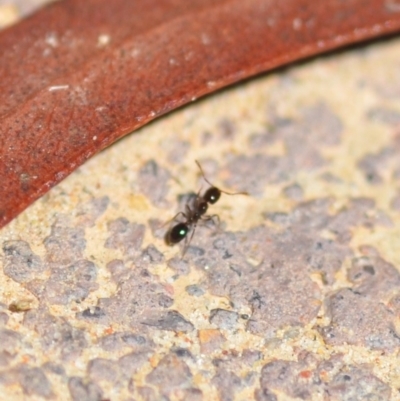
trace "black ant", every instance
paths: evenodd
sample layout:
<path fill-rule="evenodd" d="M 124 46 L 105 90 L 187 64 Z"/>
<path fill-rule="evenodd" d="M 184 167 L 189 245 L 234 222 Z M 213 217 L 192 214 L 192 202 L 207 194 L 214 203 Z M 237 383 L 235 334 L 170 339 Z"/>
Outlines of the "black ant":
<path fill-rule="evenodd" d="M 185 220 L 184 222 L 180 222 L 170 228 L 165 237 L 166 243 L 171 246 L 177 244 L 187 237 L 188 233 L 192 228 L 192 233 L 189 240 L 186 240 L 186 242 L 182 256 L 183 257 L 193 237 L 197 224 L 200 220 L 207 221 L 211 220 L 215 217 L 219 219 L 218 215 L 214 215 L 210 216 L 206 214 L 209 205 L 215 204 L 220 198 L 222 193 L 229 195 L 236 195 L 240 194 L 245 195 L 249 194 L 246 192 L 231 193 L 221 190 L 213 185 L 210 181 L 208 181 L 199 162 L 196 159 L 196 163 L 199 168 L 203 178 L 210 186 L 203 195 L 197 194 L 190 207 L 189 202 L 185 205 L 186 212 L 180 212 L 174 216 L 173 221 L 181 214 Z"/>

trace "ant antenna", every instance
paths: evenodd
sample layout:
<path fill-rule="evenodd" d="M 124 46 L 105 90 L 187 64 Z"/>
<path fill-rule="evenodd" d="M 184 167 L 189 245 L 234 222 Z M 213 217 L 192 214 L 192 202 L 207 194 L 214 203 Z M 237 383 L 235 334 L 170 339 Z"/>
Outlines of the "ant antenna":
<path fill-rule="evenodd" d="M 214 187 L 214 185 L 206 178 L 203 170 L 199 162 L 197 161 L 199 160 L 195 160 L 195 162 L 199 168 L 199 169 L 204 180 L 212 187 Z"/>
<path fill-rule="evenodd" d="M 201 166 L 197 159 L 195 161 L 200 170 L 202 176 L 205 181 L 213 188 L 218 189 L 219 192 L 222 193 L 229 195 L 249 195 L 248 192 L 242 191 L 244 192 L 237 192 L 233 193 L 222 190 L 218 188 L 214 185 L 207 179 Z"/>

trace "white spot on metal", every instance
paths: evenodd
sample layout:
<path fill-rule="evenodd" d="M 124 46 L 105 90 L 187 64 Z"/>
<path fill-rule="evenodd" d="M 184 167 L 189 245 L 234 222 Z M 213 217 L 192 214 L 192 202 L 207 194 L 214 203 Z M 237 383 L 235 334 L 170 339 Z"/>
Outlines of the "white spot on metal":
<path fill-rule="evenodd" d="M 210 38 L 207 34 L 203 33 L 202 33 L 200 38 L 203 45 L 209 45 L 211 43 L 211 39 Z"/>
<path fill-rule="evenodd" d="M 131 56 L 134 57 L 134 58 L 138 56 L 141 52 L 138 48 L 134 48 L 131 52 Z"/>
<path fill-rule="evenodd" d="M 273 17 L 267 19 L 267 25 L 270 27 L 272 27 L 276 25 L 276 21 L 275 18 L 271 18 Z"/>
<path fill-rule="evenodd" d="M 400 12 L 400 1 L 398 0 L 390 0 L 385 2 L 385 7 L 388 11 L 393 12 Z"/>
<path fill-rule="evenodd" d="M 69 85 L 53 85 L 55 86 L 50 86 L 48 89 L 48 91 L 52 92 L 53 91 L 64 90 L 69 89 Z"/>
<path fill-rule="evenodd" d="M 46 34 L 45 43 L 54 48 L 58 47 L 59 43 L 58 38 L 56 33 L 53 32 Z"/>
<path fill-rule="evenodd" d="M 107 46 L 110 42 L 111 41 L 111 37 L 109 35 L 105 34 L 102 34 L 98 36 L 97 43 L 97 47 L 103 47 Z"/>
<path fill-rule="evenodd" d="M 303 23 L 301 19 L 302 18 L 295 18 L 292 23 L 293 29 L 297 31 L 301 29 L 303 25 Z"/>

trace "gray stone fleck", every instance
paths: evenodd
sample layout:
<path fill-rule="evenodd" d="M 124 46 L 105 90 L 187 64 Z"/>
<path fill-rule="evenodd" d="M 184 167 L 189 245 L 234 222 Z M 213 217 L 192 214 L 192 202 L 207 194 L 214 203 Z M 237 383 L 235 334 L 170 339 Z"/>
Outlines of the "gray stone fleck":
<path fill-rule="evenodd" d="M 204 289 L 198 285 L 196 284 L 192 284 L 194 285 L 190 285 L 185 288 L 186 291 L 189 295 L 198 297 L 204 295 L 205 293 Z"/>
<path fill-rule="evenodd" d="M 148 383 L 157 387 L 161 393 L 167 395 L 171 394 L 174 390 L 187 388 L 191 384 L 192 374 L 187 364 L 183 360 L 172 353 L 163 357 L 155 368 L 147 375 L 146 380 Z"/>
<path fill-rule="evenodd" d="M 139 252 L 143 241 L 145 230 L 145 226 L 141 224 L 131 223 L 125 218 L 122 217 L 108 223 L 108 229 L 111 234 L 108 238 L 105 243 L 105 248 L 116 249 L 120 249 L 124 254 L 129 255 L 133 255 Z"/>
<path fill-rule="evenodd" d="M 321 180 L 328 183 L 337 184 L 342 184 L 343 182 L 343 180 L 335 175 L 331 172 L 324 172 L 319 176 Z"/>
<path fill-rule="evenodd" d="M 174 302 L 174 301 L 172 298 L 165 294 L 158 294 L 158 300 L 159 298 L 158 305 L 162 308 L 168 308 L 172 306 Z"/>
<path fill-rule="evenodd" d="M 367 111 L 367 118 L 373 121 L 375 121 L 383 123 L 391 126 L 395 126 L 399 124 L 400 124 L 400 112 L 396 110 L 380 107 L 375 107 Z"/>
<path fill-rule="evenodd" d="M 343 400 L 354 401 L 359 400 L 386 401 L 391 399 L 391 390 L 389 386 L 378 378 L 370 371 L 368 369 L 356 366 L 348 366 L 333 377 L 332 381 L 327 386 L 327 392 L 333 400 Z"/>
<path fill-rule="evenodd" d="M 294 265 L 291 272 L 285 269 L 284 264 L 271 267 L 263 266 L 254 275 L 259 277 L 258 285 L 254 277 L 250 276 L 247 284 L 243 283 L 231 289 L 231 294 L 232 300 L 241 304 L 245 302 L 252 307 L 252 314 L 247 326 L 248 330 L 255 334 L 259 334 L 268 337 L 272 336 L 276 328 L 289 325 L 296 326 L 301 326 L 306 322 L 316 315 L 320 307 L 318 300 L 319 292 L 317 286 Z"/>
<path fill-rule="evenodd" d="M 209 321 L 213 324 L 222 329 L 231 330 L 235 329 L 237 327 L 238 321 L 238 314 L 235 312 L 227 310 L 219 309 L 214 309 L 210 311 L 210 316 Z"/>
<path fill-rule="evenodd" d="M 182 399 L 184 401 L 203 401 L 203 394 L 201 390 L 196 388 L 189 388 L 183 390 Z"/>
<path fill-rule="evenodd" d="M 132 352 L 123 356 L 119 358 L 118 363 L 119 368 L 120 367 L 121 371 L 124 376 L 129 378 L 139 370 L 146 363 L 147 363 L 152 353 L 149 351 L 143 351 L 141 352 Z"/>
<path fill-rule="evenodd" d="M 263 147 L 270 145 L 277 141 L 279 139 L 274 133 L 273 129 L 276 129 L 280 122 L 276 121 L 275 122 L 274 121 L 275 125 L 271 130 L 269 126 L 262 133 L 262 131 L 252 134 L 249 139 L 249 146 L 253 149 L 258 150 Z M 286 120 L 280 125 L 290 124 L 291 122 L 290 120 Z"/>
<path fill-rule="evenodd" d="M 362 159 L 358 161 L 357 166 L 364 174 L 366 181 L 373 185 L 377 185 L 383 182 L 384 173 L 388 166 L 389 162 L 393 159 L 397 160 L 398 164 L 398 156 L 399 144 L 395 141 L 392 146 L 385 147 L 381 149 L 376 152 L 365 155 Z"/>
<path fill-rule="evenodd" d="M 188 332 L 193 331 L 194 327 L 191 322 L 185 319 L 179 312 L 172 310 L 165 312 L 148 314 L 150 315 L 143 320 L 142 319 L 142 324 L 154 327 L 161 330 L 165 330 L 183 332 Z"/>
<path fill-rule="evenodd" d="M 50 350 L 58 355 L 63 360 L 70 360 L 75 358 L 80 355 L 83 349 L 87 347 L 87 342 L 85 334 L 83 330 L 72 327 L 70 323 L 65 319 L 61 317 L 56 317 L 50 314 L 45 309 L 38 309 L 40 310 L 30 311 L 25 314 L 23 322 L 24 326 L 25 326 L 36 331 L 40 340 L 42 346 L 45 352 Z"/>
<path fill-rule="evenodd" d="M 191 256 L 193 257 L 197 257 L 202 256 L 205 254 L 205 250 L 197 246 L 189 245 L 186 251 L 186 254 Z"/>
<path fill-rule="evenodd" d="M 400 192 L 398 192 L 392 199 L 390 205 L 392 209 L 396 211 L 400 211 Z"/>
<path fill-rule="evenodd" d="M 123 342 L 129 346 L 134 347 L 148 345 L 148 341 L 147 340 L 144 336 L 132 333 L 128 332 L 130 333 L 121 333 L 121 338 Z"/>
<path fill-rule="evenodd" d="M 293 361 L 275 360 L 265 365 L 262 369 L 260 383 L 263 391 L 276 390 L 284 391 L 289 397 L 298 398 L 306 400 L 311 399 L 311 394 L 312 388 L 310 385 L 312 382 L 312 376 L 307 380 L 302 380 L 300 373 L 303 371 L 308 371 L 308 366 L 303 361 L 297 362 Z"/>
<path fill-rule="evenodd" d="M 44 244 L 47 251 L 47 261 L 51 263 L 57 263 L 60 265 L 67 265 L 83 258 L 83 252 L 86 247 L 85 233 L 83 228 L 74 227 L 70 227 L 68 221 L 61 216 L 52 226 L 51 233 L 44 241 Z"/>
<path fill-rule="evenodd" d="M 330 395 L 329 388 L 329 381 L 335 373 L 345 368 L 341 354 L 336 354 L 329 359 L 320 361 L 317 356 L 302 350 L 297 357 L 298 361 L 274 360 L 264 365 L 261 372 L 260 383 L 260 388 L 256 393 L 257 397 L 257 401 L 264 401 L 275 400 L 274 392 L 293 398 L 307 400 L 311 400 L 314 394 L 325 394 Z M 332 398 L 335 401 L 340 399 Z M 324 379 L 319 378 L 323 375 Z"/>
<path fill-rule="evenodd" d="M 235 135 L 237 131 L 237 126 L 236 128 L 235 122 L 227 118 L 222 118 L 218 123 L 218 131 L 219 131 L 221 135 L 221 139 L 223 139 L 231 141 Z"/>
<path fill-rule="evenodd" d="M 304 135 L 309 135 L 308 141 L 313 145 L 326 145 L 331 146 L 339 144 L 344 127 L 340 119 L 326 103 L 319 102 L 302 110 L 304 125 L 310 131 Z M 306 139 L 304 136 L 299 139 Z"/>
<path fill-rule="evenodd" d="M 290 222 L 290 218 L 288 214 L 283 212 L 275 212 L 273 213 L 266 213 L 265 212 L 264 217 L 272 222 L 282 225 L 288 225 Z"/>
<path fill-rule="evenodd" d="M 99 298 L 97 305 L 104 313 L 96 322 L 106 325 L 119 323 L 126 329 L 135 329 L 143 331 L 143 319 L 151 324 L 155 324 L 154 319 L 159 319 L 167 325 L 168 317 L 172 318 L 172 316 L 165 312 L 165 308 L 170 307 L 173 302 L 167 285 L 161 284 L 157 276 L 152 275 L 149 271 L 138 266 L 134 268 L 127 269 L 118 263 L 117 271 L 119 272 L 114 271 L 113 279 L 117 284 L 117 290 L 114 295 L 108 298 Z M 172 320 L 169 318 L 169 323 L 174 327 Z M 175 320 L 175 326 L 178 325 L 178 320 Z"/>
<path fill-rule="evenodd" d="M 280 182 L 295 178 L 297 171 L 302 170 L 310 171 L 318 169 L 326 163 L 320 150 L 326 147 L 333 146 L 339 143 L 343 129 L 340 119 L 324 103 L 319 103 L 300 111 L 300 117 L 297 121 L 284 120 L 284 124 L 276 124 L 272 132 L 266 131 L 265 145 L 270 144 L 272 135 L 274 141 L 282 141 L 286 150 L 286 154 L 280 157 L 273 155 L 257 154 L 249 156 L 240 155 L 232 158 L 227 168 L 231 173 L 230 178 L 226 181 L 226 185 L 231 188 L 239 188 L 255 195 L 262 194 L 267 184 Z M 259 136 L 256 142 L 261 143 L 263 142 Z M 275 120 L 280 121 L 278 115 Z"/>
<path fill-rule="evenodd" d="M 268 184 L 281 182 L 291 178 L 288 172 L 296 170 L 289 166 L 293 163 L 289 159 L 280 157 L 260 154 L 250 156 L 239 155 L 226 167 L 231 173 L 231 178 L 224 184 L 229 188 L 234 188 L 240 191 L 246 191 L 253 195 L 261 195 Z M 268 170 L 268 174 L 264 173 Z"/>
<path fill-rule="evenodd" d="M 275 394 L 273 393 L 268 389 L 257 389 L 255 392 L 255 400 L 258 401 L 276 401 L 278 400 Z"/>
<path fill-rule="evenodd" d="M 219 369 L 234 372 L 242 371 L 243 367 L 253 368 L 258 361 L 262 359 L 262 354 L 260 351 L 247 349 L 243 350 L 242 353 L 238 353 L 236 350 L 232 349 L 231 351 L 227 351 L 218 357 L 212 360 L 213 365 Z M 253 372 L 250 371 L 248 374 L 251 375 L 246 379 L 253 380 Z M 214 350 L 217 348 L 213 346 Z"/>
<path fill-rule="evenodd" d="M 262 359 L 262 352 L 257 350 L 248 349 L 244 349 L 242 353 L 240 360 L 241 360 L 241 363 L 245 364 L 250 367 L 251 367 L 258 361 Z"/>
<path fill-rule="evenodd" d="M 348 279 L 356 285 L 353 289 L 356 293 L 361 294 L 379 302 L 379 300 L 385 301 L 389 293 L 397 291 L 400 286 L 400 274 L 395 267 L 378 256 L 362 256 L 364 257 L 354 258 L 352 262 L 352 266 L 348 272 Z"/>
<path fill-rule="evenodd" d="M 302 187 L 298 184 L 294 183 L 296 184 L 292 184 L 284 188 L 283 192 L 286 197 L 290 199 L 295 201 L 299 201 L 303 199 L 304 195 L 304 193 Z"/>
<path fill-rule="evenodd" d="M 166 202 L 165 198 L 168 192 L 168 188 L 167 184 L 170 177 L 169 172 L 165 169 L 159 166 L 159 164 L 154 160 L 150 160 L 139 170 L 137 180 L 140 189 L 143 193 L 155 206 L 162 207 L 166 207 Z"/>
<path fill-rule="evenodd" d="M 318 238 L 310 245 L 306 259 L 309 263 L 309 267 L 315 271 L 321 273 L 323 281 L 327 284 L 332 284 L 334 280 L 334 275 L 341 267 L 346 257 L 351 254 L 347 246 L 339 243 L 330 239 Z"/>
<path fill-rule="evenodd" d="M 218 390 L 219 396 L 221 401 L 230 401 L 234 400 L 236 392 L 242 388 L 242 383 L 240 377 L 234 373 L 230 371 L 223 369 L 218 369 L 217 373 L 213 378 L 211 382 Z"/>
<path fill-rule="evenodd" d="M 123 261 L 118 259 L 114 259 L 116 260 L 113 260 L 107 264 L 107 268 L 110 272 L 112 276 L 113 281 L 117 283 L 123 280 L 124 280 L 127 276 L 128 278 L 130 273 L 129 270 L 125 265 Z"/>
<path fill-rule="evenodd" d="M 361 294 L 349 288 L 344 288 L 329 296 L 326 300 L 326 314 L 330 319 L 329 325 L 319 329 L 325 340 L 328 344 L 333 345 L 353 344 L 367 347 L 373 349 L 392 351 L 400 346 L 400 335 L 395 331 L 393 323 L 393 315 L 389 308 L 382 303 Z"/>
<path fill-rule="evenodd" d="M 101 388 L 95 383 L 89 380 L 85 380 L 79 377 L 71 377 L 68 382 L 68 386 L 72 400 L 75 401 L 102 401 L 103 392 Z"/>
<path fill-rule="evenodd" d="M 129 392 L 133 393 L 135 391 L 136 385 L 135 381 L 133 377 L 131 377 L 128 381 L 128 385 L 127 387 Z M 131 399 L 132 401 L 136 401 L 136 399 Z M 129 401 L 130 401 L 130 399 L 126 400 Z"/>
<path fill-rule="evenodd" d="M 20 334 L 18 332 L 7 329 L 0 329 L 0 351 L 2 352 L 4 351 L 10 354 L 12 354 L 16 352 L 18 347 L 23 344 L 22 343 L 22 338 Z"/>
<path fill-rule="evenodd" d="M 143 399 L 145 401 L 169 401 L 168 397 L 164 395 L 159 396 L 153 388 L 146 386 L 141 386 L 143 387 L 138 387 L 138 392 Z"/>
<path fill-rule="evenodd" d="M 171 348 L 171 352 L 178 356 L 178 357 L 183 358 L 193 359 L 193 356 L 189 349 L 190 348 L 176 347 L 175 346 Z"/>
<path fill-rule="evenodd" d="M 178 257 L 175 257 L 167 261 L 168 268 L 169 267 L 181 275 L 188 275 L 190 272 L 190 267 L 188 262 L 183 259 Z"/>
<path fill-rule="evenodd" d="M 47 372 L 61 376 L 65 376 L 66 374 L 64 367 L 56 363 L 52 362 L 47 362 L 41 367 Z"/>
<path fill-rule="evenodd" d="M 90 361 L 88 365 L 87 370 L 89 376 L 94 382 L 101 381 L 107 381 L 113 383 L 117 383 L 120 373 L 119 367 L 117 362 L 108 359 L 100 358 L 95 358 Z"/>
<path fill-rule="evenodd" d="M 178 139 L 177 137 L 166 137 L 161 146 L 162 146 L 163 150 L 167 153 L 167 158 L 170 164 L 180 164 L 178 165 L 184 164 L 187 153 L 192 146 L 190 142 Z"/>
<path fill-rule="evenodd" d="M 165 236 L 166 222 L 161 220 L 157 218 L 150 218 L 148 221 L 149 226 L 151 231 L 154 238 L 159 239 L 163 239 Z"/>
<path fill-rule="evenodd" d="M 158 264 L 164 261 L 164 256 L 154 245 L 150 244 L 148 247 L 143 250 L 142 255 L 142 260 L 149 263 L 154 264 Z"/>
<path fill-rule="evenodd" d="M 9 319 L 9 316 L 4 312 L 0 312 L 0 326 L 5 326 L 7 323 Z"/>
<path fill-rule="evenodd" d="M 114 352 L 126 347 L 132 348 L 136 350 L 151 349 L 152 343 L 143 335 L 130 332 L 117 332 L 100 338 L 99 343 L 102 348 L 109 352 Z"/>
<path fill-rule="evenodd" d="M 78 224 L 85 227 L 93 227 L 96 221 L 106 210 L 110 202 L 109 196 L 103 196 L 105 197 L 91 199 L 90 201 L 84 204 L 79 206 L 77 213 Z"/>
<path fill-rule="evenodd" d="M 79 302 L 85 299 L 89 294 L 89 293 L 98 289 L 98 284 L 96 283 L 97 273 L 97 268 L 95 264 L 87 260 L 78 260 L 71 264 L 66 266 L 54 266 L 51 270 L 51 275 L 45 286 L 45 290 L 44 294 L 48 302 L 51 304 L 65 305 L 75 301 Z"/>
<path fill-rule="evenodd" d="M 356 226 L 362 226 L 370 228 L 374 227 L 377 222 L 374 216 L 376 215 L 375 203 L 371 198 L 352 198 L 347 207 L 345 207 L 334 216 L 330 218 L 330 222 L 328 226 L 329 230 L 337 235 L 338 242 L 348 242 L 351 238 L 350 228 Z"/>
<path fill-rule="evenodd" d="M 24 241 L 7 241 L 3 243 L 3 249 L 5 257 L 4 273 L 18 283 L 25 283 L 30 281 L 35 278 L 35 276 L 45 270 L 45 267 L 39 257 L 33 253 L 28 243 Z"/>
<path fill-rule="evenodd" d="M 396 315 L 400 315 L 400 293 L 398 292 L 389 300 L 388 304 L 388 308 Z"/>
<path fill-rule="evenodd" d="M 82 312 L 77 314 L 77 317 L 82 319 L 86 319 L 95 320 L 101 318 L 105 316 L 105 313 L 100 307 L 96 306 L 94 307 L 88 308 L 86 309 Z"/>
<path fill-rule="evenodd" d="M 9 366 L 13 360 L 15 358 L 16 354 L 12 354 L 6 351 L 0 351 L 0 366 L 1 368 L 5 368 Z M 4 382 L 3 381 L 0 377 L 0 383 Z"/>
<path fill-rule="evenodd" d="M 33 395 L 37 395 L 44 398 L 52 398 L 53 396 L 52 386 L 44 373 L 40 368 L 36 367 L 30 367 L 22 364 L 17 367 L 13 369 L 17 373 L 18 380 L 23 390 L 24 394 L 31 396 Z"/>

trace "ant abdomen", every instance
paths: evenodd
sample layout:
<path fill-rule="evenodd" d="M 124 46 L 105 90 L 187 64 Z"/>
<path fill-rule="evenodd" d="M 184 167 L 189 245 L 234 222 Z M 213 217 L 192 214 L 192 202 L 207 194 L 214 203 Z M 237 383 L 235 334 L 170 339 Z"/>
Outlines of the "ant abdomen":
<path fill-rule="evenodd" d="M 175 225 L 174 225 L 168 232 L 165 238 L 167 244 L 170 245 L 174 245 L 182 241 L 187 235 L 189 231 L 189 228 L 187 224 L 183 223 L 179 223 Z"/>

